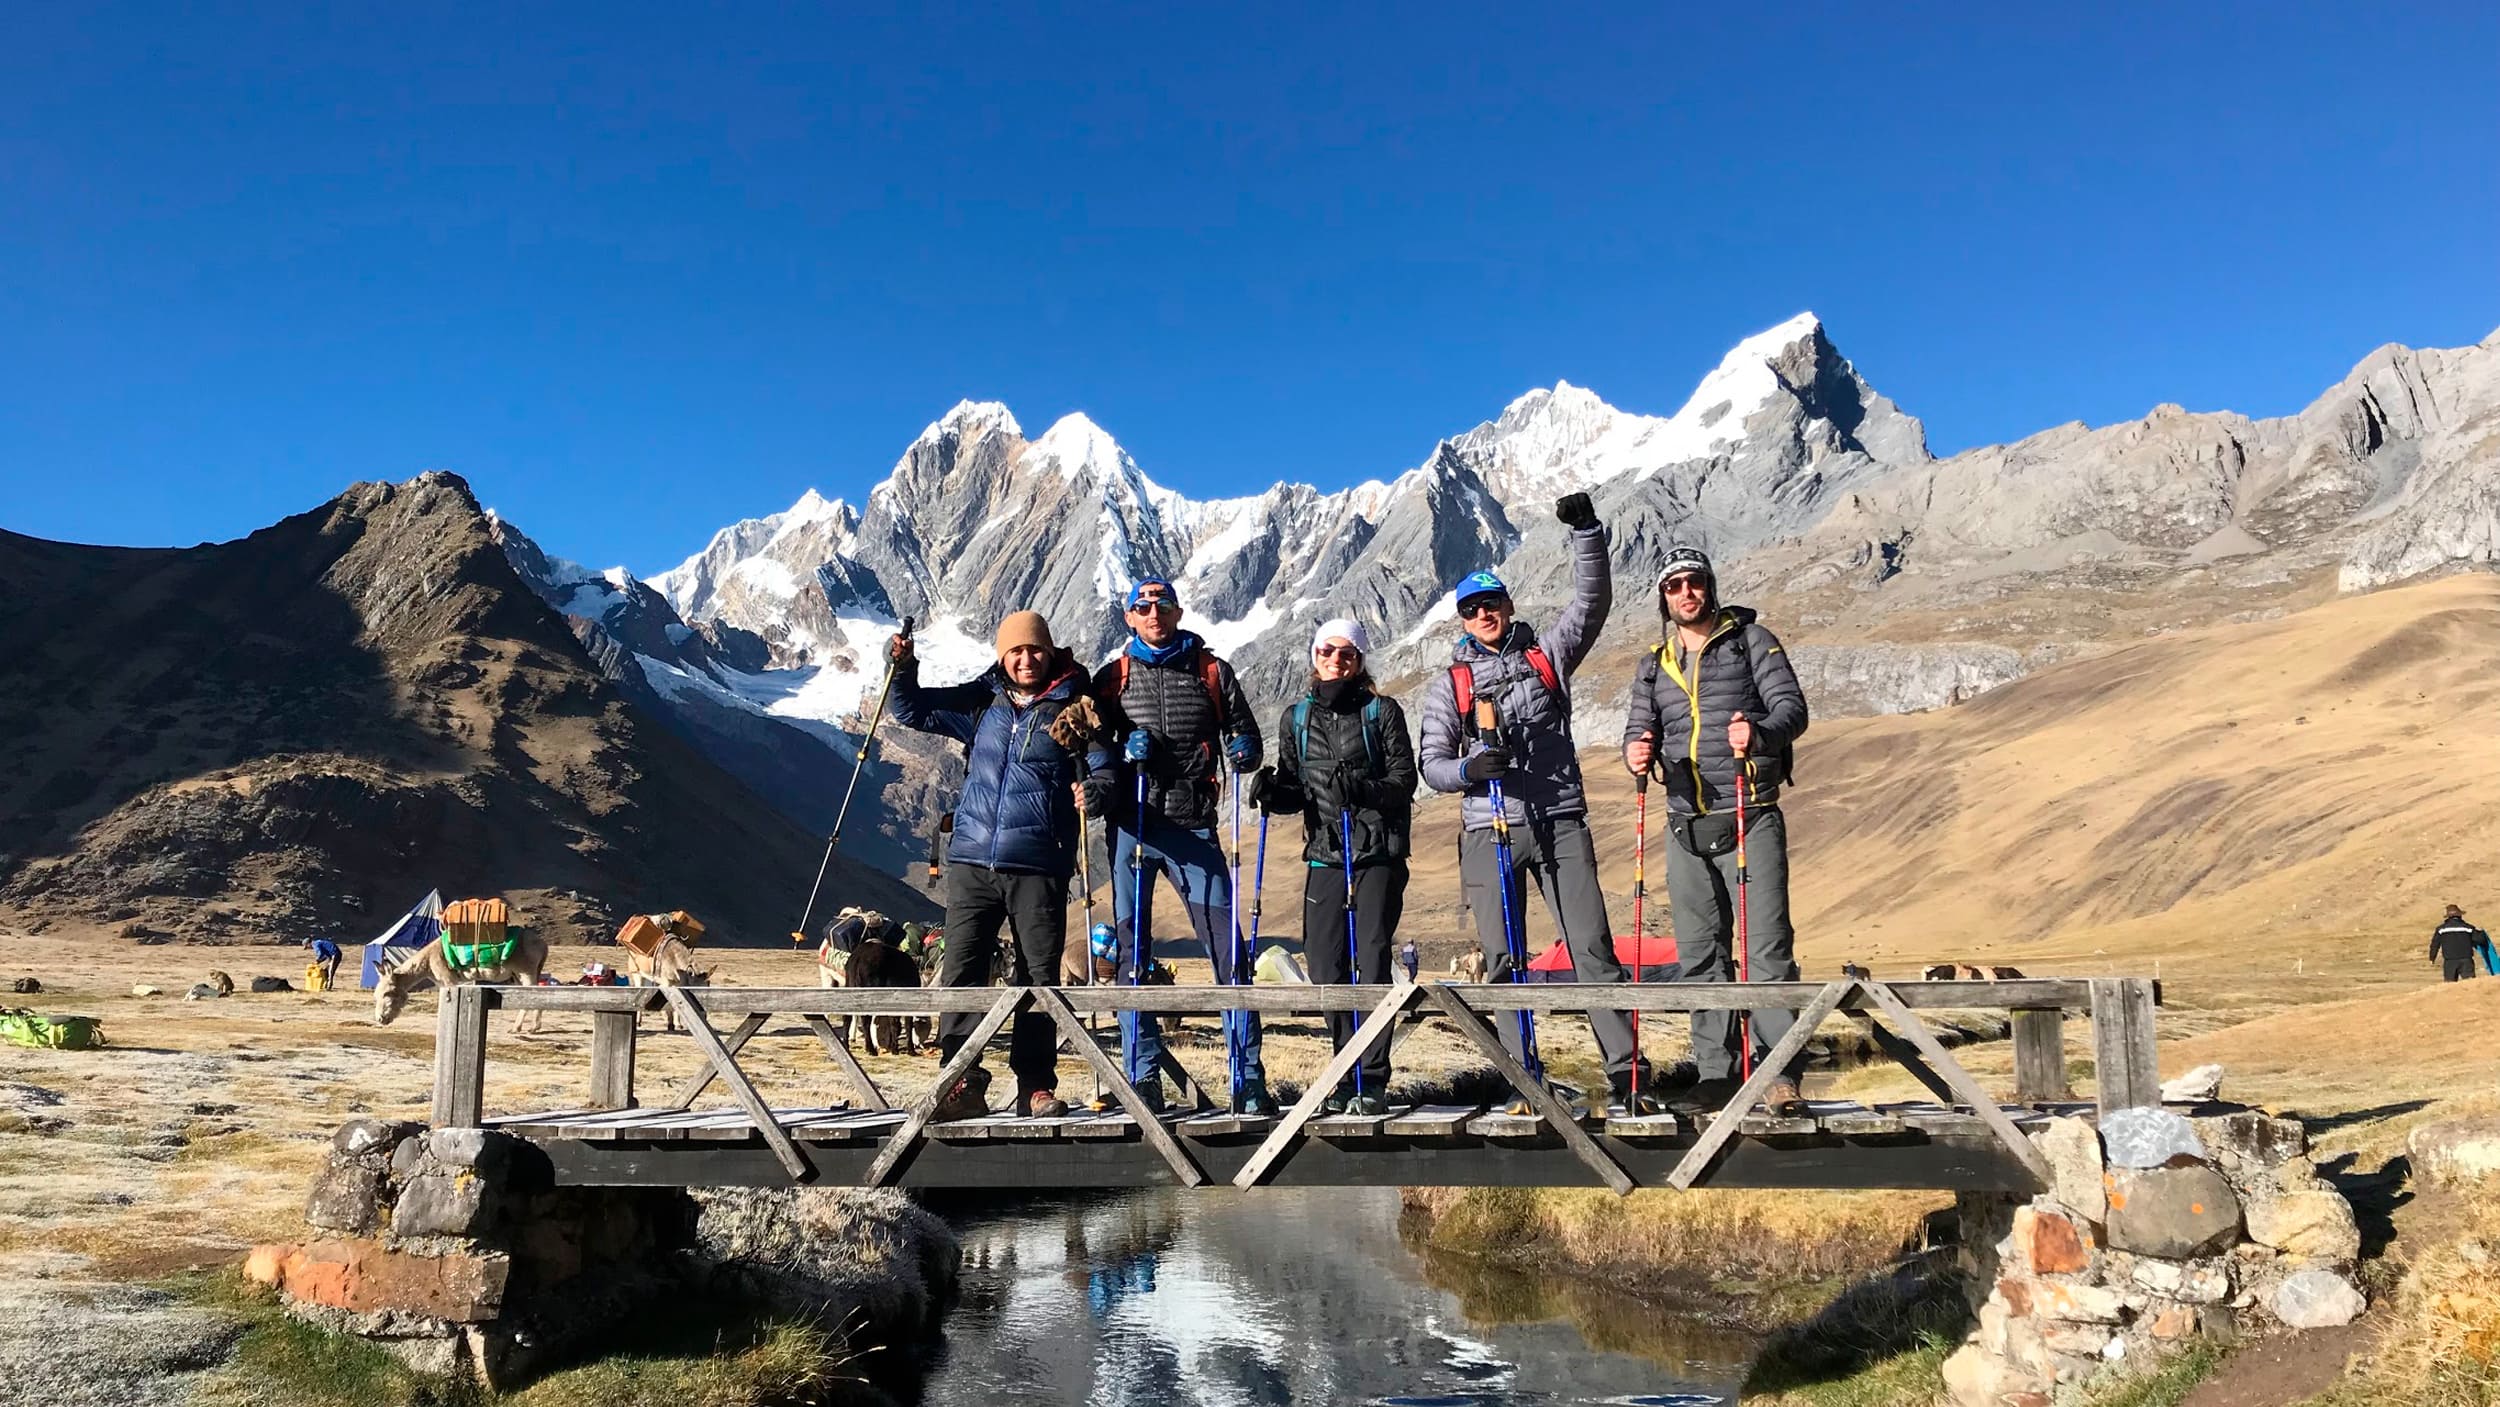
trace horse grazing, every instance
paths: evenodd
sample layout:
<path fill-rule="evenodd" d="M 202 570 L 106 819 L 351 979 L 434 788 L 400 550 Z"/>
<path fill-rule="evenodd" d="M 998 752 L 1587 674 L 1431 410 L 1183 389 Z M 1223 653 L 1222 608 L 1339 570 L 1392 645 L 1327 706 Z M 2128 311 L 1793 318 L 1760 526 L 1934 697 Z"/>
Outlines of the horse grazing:
<path fill-rule="evenodd" d="M 864 939 L 851 949 L 841 985 L 848 988 L 879 987 L 916 989 L 921 985 L 919 966 L 895 944 L 881 937 Z M 923 1039 L 922 1027 L 934 1024 L 922 1017 L 879 1015 L 859 1018 L 864 1053 L 874 1055 L 881 1052 L 916 1051 Z M 843 1038 L 848 1041 L 850 1018 L 843 1018 Z"/>
<path fill-rule="evenodd" d="M 376 1023 L 386 1025 L 396 1018 L 412 993 L 429 985 L 440 990 L 456 984 L 486 985 L 495 984 L 537 985 L 548 958 L 548 940 L 533 932 L 524 931 L 514 936 L 509 953 L 496 963 L 454 968 L 443 942 L 432 942 L 398 966 L 382 970 L 374 990 Z M 514 1023 L 514 1034 L 539 1032 L 543 1012 L 534 1008 L 521 1014 Z"/>
<path fill-rule="evenodd" d="M 672 936 L 662 940 L 648 956 L 627 948 L 624 966 L 631 985 L 637 987 L 706 987 L 710 985 L 714 969 L 696 969 L 692 963 L 691 949 L 681 940 Z M 663 1009 L 666 1030 L 673 1033 L 678 1029 L 674 1005 L 665 1005 Z"/>

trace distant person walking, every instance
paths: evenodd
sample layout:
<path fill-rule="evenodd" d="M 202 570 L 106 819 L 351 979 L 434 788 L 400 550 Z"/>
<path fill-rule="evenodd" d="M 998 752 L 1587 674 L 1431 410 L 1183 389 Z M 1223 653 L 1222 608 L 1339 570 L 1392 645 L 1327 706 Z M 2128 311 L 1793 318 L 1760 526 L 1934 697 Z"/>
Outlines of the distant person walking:
<path fill-rule="evenodd" d="M 1353 619 L 1335 619 L 1320 624 L 1313 638 L 1308 692 L 1279 718 L 1276 765 L 1253 780 L 1252 800 L 1271 815 L 1300 814 L 1305 824 L 1304 957 L 1312 983 L 1386 985 L 1390 982 L 1390 948 L 1404 905 L 1416 764 L 1401 708 L 1376 692 L 1365 662 L 1369 633 Z M 1326 1113 L 1373 1117 L 1388 1112 L 1389 1053 L 1385 1041 L 1374 1047 L 1322 1105 Z M 1333 1049 L 1343 1050 L 1356 1028 L 1356 1013 L 1332 1012 L 1326 1016 Z"/>
<path fill-rule="evenodd" d="M 1628 978 L 1615 953 L 1571 724 L 1570 678 L 1590 652 L 1610 611 L 1612 589 L 1606 537 L 1587 495 L 1574 493 L 1556 502 L 1556 515 L 1568 530 L 1574 594 L 1543 634 L 1515 618 L 1515 603 L 1505 584 L 1491 572 L 1471 573 L 1453 591 L 1461 632 L 1444 677 L 1427 684 L 1419 749 L 1424 782 L 1436 791 L 1463 795 L 1460 864 L 1464 899 L 1475 915 L 1484 956 L 1504 980 L 1512 980 L 1511 931 L 1524 947 L 1524 898 L 1531 878 L 1557 920 L 1578 983 L 1624 983 Z M 1612 1087 L 1609 1115 L 1651 1111 L 1646 1093 L 1635 1096 L 1635 1050 L 1630 1023 L 1620 1010 L 1592 1009 L 1587 1014 Z M 1522 1041 L 1534 1034 L 1528 1021 L 1497 1022 L 1506 1048 L 1535 1072 Z M 1531 1110 L 1524 1092 L 1508 1106 L 1518 1114 Z M 1501 796 L 1504 834 L 1496 832 L 1494 803 Z M 1491 705 L 1487 728 L 1478 704 Z"/>
<path fill-rule="evenodd" d="M 1176 889 L 1195 935 L 1208 948 L 1217 983 L 1234 982 L 1236 957 L 1248 963 L 1234 924 L 1232 883 L 1225 852 L 1217 838 L 1223 769 L 1245 775 L 1259 768 L 1262 737 L 1233 670 L 1197 634 L 1180 629 L 1181 602 L 1171 582 L 1149 577 L 1131 587 L 1124 612 L 1131 638 L 1094 676 L 1094 691 L 1104 711 L 1107 738 L 1121 740 L 1120 755 L 1096 770 L 1114 826 L 1111 881 L 1114 913 L 1125 937 L 1120 980 L 1139 981 L 1152 966 L 1153 873 L 1159 869 Z M 1236 1113 L 1271 1116 L 1278 1112 L 1265 1081 L 1260 1023 L 1255 1012 L 1234 1009 L 1223 1014 Z M 1161 1108 L 1162 1031 L 1152 1013 L 1122 1012 L 1125 1075 L 1150 1105 Z"/>
<path fill-rule="evenodd" d="M 2473 978 L 2478 959 L 2488 968 L 2493 965 L 2491 939 L 2488 934 L 2465 919 L 2459 906 L 2452 904 L 2446 906 L 2444 918 L 2431 937 L 2428 953 L 2431 960 L 2441 966 L 2443 981 L 2454 982 Z"/>
<path fill-rule="evenodd" d="M 1068 882 L 1078 863 L 1078 796 L 1095 767 L 1108 767 L 1107 753 L 1077 756 L 1055 739 L 1050 727 L 1063 710 L 1083 707 L 1088 677 L 1070 654 L 1056 646 L 1043 616 L 1024 610 L 1007 616 L 995 634 L 996 664 L 973 681 L 939 688 L 922 687 L 910 635 L 891 639 L 894 720 L 906 727 L 951 738 L 966 745 L 966 770 L 947 853 L 945 942 L 938 960 L 937 986 L 989 986 L 1004 924 L 1014 935 L 1007 965 L 1014 985 L 1056 985 L 1063 958 Z M 1047 1012 L 1027 1007 L 1016 1018 L 1008 1061 L 1017 1085 L 1013 1114 L 1041 1118 L 1068 1112 L 1056 1092 L 1056 1030 Z M 988 1074 L 977 1062 L 942 1098 L 932 1118 L 949 1121 L 986 1115 Z M 978 1012 L 945 1013 L 938 1024 L 940 1057 L 951 1060 L 981 1020 Z"/>
<path fill-rule="evenodd" d="M 1782 645 L 1750 609 L 1720 604 L 1711 560 L 1696 548 L 1672 550 L 1657 582 L 1662 640 L 1638 665 L 1624 733 L 1624 760 L 1634 774 L 1647 772 L 1666 786 L 1672 842 L 1667 848 L 1667 880 L 1684 981 L 1726 983 L 1736 978 L 1732 939 L 1740 894 L 1746 910 L 1746 977 L 1752 981 L 1796 981 L 1784 821 L 1778 805 L 1794 742 L 1808 727 L 1807 703 Z M 1691 1015 L 1692 1045 L 1700 1081 L 1690 1098 L 1710 1105 L 1734 1095 L 1740 1025 L 1731 1011 L 1696 1011 Z M 1791 1010 L 1752 1011 L 1751 1037 L 1758 1052 L 1767 1051 L 1795 1022 Z M 1765 1090 L 1763 1104 L 1776 1115 L 1803 1107 L 1795 1068 L 1782 1070 Z M 1738 788 L 1742 787 L 1747 822 L 1741 887 L 1735 821 Z"/>

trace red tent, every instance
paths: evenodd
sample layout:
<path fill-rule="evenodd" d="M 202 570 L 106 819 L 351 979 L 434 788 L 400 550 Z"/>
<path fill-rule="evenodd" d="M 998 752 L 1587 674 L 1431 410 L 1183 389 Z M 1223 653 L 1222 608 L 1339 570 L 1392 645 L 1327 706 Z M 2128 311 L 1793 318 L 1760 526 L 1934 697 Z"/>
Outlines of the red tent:
<path fill-rule="evenodd" d="M 1642 982 L 1672 981 L 1681 973 L 1677 946 L 1671 936 L 1655 935 L 1643 937 L 1620 933 L 1615 938 L 1615 954 L 1629 972 L 1636 969 Z M 1566 946 L 1558 941 L 1529 962 L 1530 980 L 1569 981 L 1573 979 L 1572 963 Z"/>

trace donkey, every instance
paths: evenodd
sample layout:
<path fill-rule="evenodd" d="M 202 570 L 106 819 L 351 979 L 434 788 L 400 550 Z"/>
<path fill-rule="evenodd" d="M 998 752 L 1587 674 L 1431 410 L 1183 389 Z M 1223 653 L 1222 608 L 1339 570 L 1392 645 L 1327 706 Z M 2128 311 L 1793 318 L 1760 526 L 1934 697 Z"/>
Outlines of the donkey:
<path fill-rule="evenodd" d="M 710 968 L 697 969 L 693 966 L 691 949 L 680 939 L 673 936 L 661 940 L 649 958 L 631 949 L 625 949 L 624 967 L 632 987 L 709 987 L 714 970 Z M 678 1028 L 674 1004 L 663 1006 L 666 1030 L 673 1034 Z"/>
<path fill-rule="evenodd" d="M 387 1025 L 398 1016 L 412 993 L 429 985 L 440 990 L 456 984 L 502 984 L 537 985 L 549 956 L 548 940 L 534 932 L 524 931 L 515 938 L 510 954 L 500 963 L 476 967 L 454 968 L 441 942 L 430 942 L 413 957 L 381 972 L 374 991 L 376 1024 Z M 538 1034 L 544 1012 L 533 1008 L 515 1019 L 514 1034 Z"/>

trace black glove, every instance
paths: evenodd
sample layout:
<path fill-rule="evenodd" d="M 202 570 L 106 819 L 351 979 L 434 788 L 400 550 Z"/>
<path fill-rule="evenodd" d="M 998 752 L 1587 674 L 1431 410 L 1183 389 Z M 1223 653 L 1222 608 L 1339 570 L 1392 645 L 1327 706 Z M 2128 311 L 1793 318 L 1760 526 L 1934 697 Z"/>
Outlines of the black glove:
<path fill-rule="evenodd" d="M 1249 776 L 1243 785 L 1244 797 L 1254 809 L 1264 809 L 1277 784 L 1276 773 L 1272 767 L 1262 767 Z"/>
<path fill-rule="evenodd" d="M 1109 798 L 1110 789 L 1104 781 L 1089 776 L 1083 781 L 1084 809 L 1088 816 L 1105 816 L 1105 806 Z"/>
<path fill-rule="evenodd" d="M 1559 499 L 1555 505 L 1556 516 L 1565 526 L 1575 531 L 1585 531 L 1596 527 L 1599 522 L 1589 496 L 1585 493 L 1574 492 Z"/>
<path fill-rule="evenodd" d="M 1467 759 L 1463 773 L 1469 781 L 1484 782 L 1505 775 L 1510 767 L 1511 753 L 1506 747 L 1488 747 Z"/>

